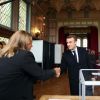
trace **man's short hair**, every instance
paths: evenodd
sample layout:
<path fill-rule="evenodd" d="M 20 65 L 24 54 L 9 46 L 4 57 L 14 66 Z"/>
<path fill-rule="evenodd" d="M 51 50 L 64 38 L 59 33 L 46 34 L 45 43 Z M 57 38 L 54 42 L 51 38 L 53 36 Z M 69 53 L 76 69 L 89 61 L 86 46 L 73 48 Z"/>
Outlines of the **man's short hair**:
<path fill-rule="evenodd" d="M 68 34 L 67 39 L 70 38 L 74 38 L 75 41 L 77 41 L 77 36 L 75 35 L 69 35 Z"/>

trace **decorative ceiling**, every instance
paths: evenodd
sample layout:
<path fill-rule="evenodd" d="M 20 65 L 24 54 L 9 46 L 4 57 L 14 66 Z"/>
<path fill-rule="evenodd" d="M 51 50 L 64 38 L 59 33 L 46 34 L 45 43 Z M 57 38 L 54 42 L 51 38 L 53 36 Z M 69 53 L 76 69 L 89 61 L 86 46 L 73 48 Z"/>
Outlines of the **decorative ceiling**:
<path fill-rule="evenodd" d="M 62 9 L 66 8 L 66 6 L 71 6 L 77 10 L 79 10 L 88 6 L 92 8 L 95 8 L 96 10 L 100 10 L 100 0 L 28 0 L 28 3 L 30 1 L 34 3 L 35 5 L 35 3 L 41 6 L 42 8 L 47 7 L 52 7 L 58 11 L 58 12 Z"/>
<path fill-rule="evenodd" d="M 59 19 L 74 18 L 98 18 L 99 20 L 100 16 L 100 0 L 23 0 L 25 1 L 32 4 L 34 8 L 35 7 L 37 9 L 36 7 L 38 7 L 41 12 L 42 15 L 46 17 L 56 19 L 54 18 Z M 0 3 L 1 5 L 12 1 L 14 0 L 8 0 L 2 3 Z M 35 9 L 34 12 L 36 11 L 37 12 Z"/>
<path fill-rule="evenodd" d="M 27 0 L 29 3 L 29 1 L 34 5 L 32 6 L 38 5 L 43 13 L 45 13 L 46 16 L 47 14 L 50 18 L 51 16 L 55 18 L 55 17 L 59 19 L 59 18 L 63 17 L 62 18 L 64 17 L 65 19 L 65 17 L 70 18 L 76 18 L 76 16 L 79 18 L 86 17 L 84 18 L 94 17 L 95 17 L 95 16 L 99 18 L 100 16 L 100 0 Z"/>

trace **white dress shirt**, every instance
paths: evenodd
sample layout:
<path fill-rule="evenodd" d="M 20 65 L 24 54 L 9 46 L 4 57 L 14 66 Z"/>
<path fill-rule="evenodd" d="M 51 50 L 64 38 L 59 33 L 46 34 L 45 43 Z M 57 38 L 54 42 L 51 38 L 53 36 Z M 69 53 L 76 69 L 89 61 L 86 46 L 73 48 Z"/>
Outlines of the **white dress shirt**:
<path fill-rule="evenodd" d="M 71 50 L 73 55 L 74 55 L 73 51 L 75 51 L 77 59 L 77 63 L 79 63 L 79 59 L 77 47 L 73 50 Z"/>

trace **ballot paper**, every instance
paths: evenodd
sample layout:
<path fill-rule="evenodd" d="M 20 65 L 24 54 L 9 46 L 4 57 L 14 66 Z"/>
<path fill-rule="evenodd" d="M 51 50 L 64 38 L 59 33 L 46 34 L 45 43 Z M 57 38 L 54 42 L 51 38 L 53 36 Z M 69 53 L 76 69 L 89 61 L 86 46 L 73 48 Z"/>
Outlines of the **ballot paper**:
<path fill-rule="evenodd" d="M 100 72 L 93 72 L 92 75 L 100 76 Z"/>
<path fill-rule="evenodd" d="M 95 64 L 98 66 L 100 66 L 100 63 L 97 63 L 99 64 Z"/>

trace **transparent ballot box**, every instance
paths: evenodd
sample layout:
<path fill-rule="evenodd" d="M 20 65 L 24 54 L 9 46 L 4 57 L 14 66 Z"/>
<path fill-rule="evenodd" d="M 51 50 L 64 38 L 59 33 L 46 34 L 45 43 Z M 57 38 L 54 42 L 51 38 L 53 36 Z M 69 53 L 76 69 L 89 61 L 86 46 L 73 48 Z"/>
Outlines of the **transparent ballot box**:
<path fill-rule="evenodd" d="M 100 69 L 81 69 L 79 73 L 79 96 L 81 96 L 81 100 L 86 100 L 86 96 L 100 96 Z"/>

